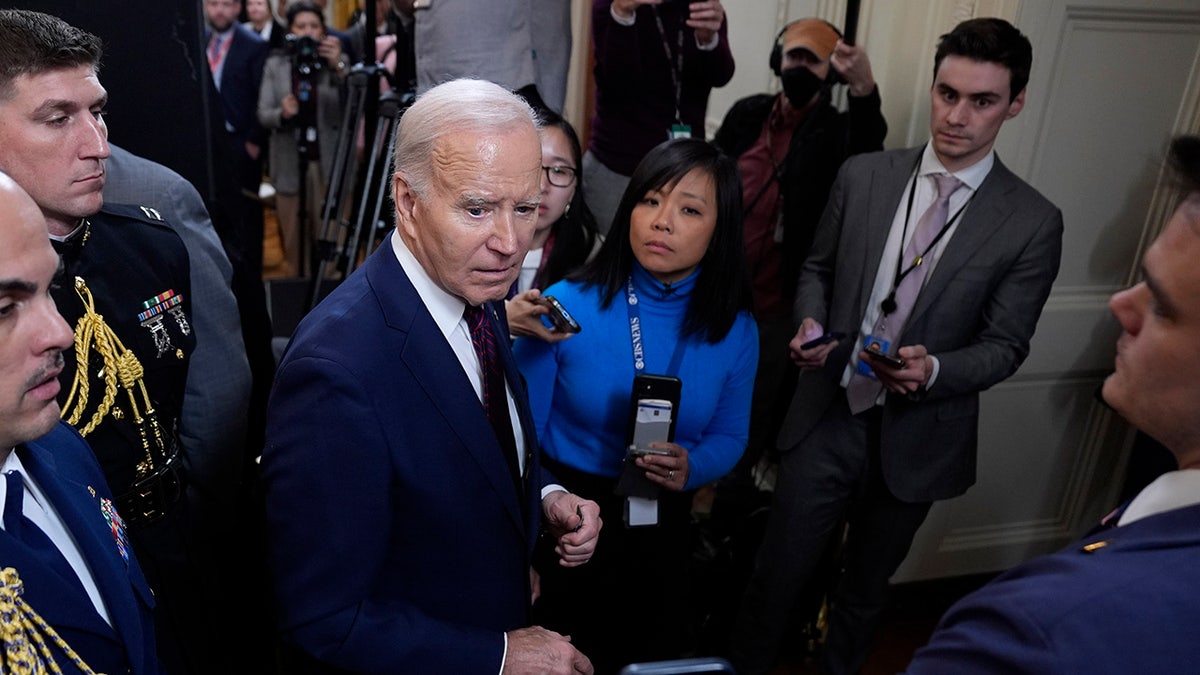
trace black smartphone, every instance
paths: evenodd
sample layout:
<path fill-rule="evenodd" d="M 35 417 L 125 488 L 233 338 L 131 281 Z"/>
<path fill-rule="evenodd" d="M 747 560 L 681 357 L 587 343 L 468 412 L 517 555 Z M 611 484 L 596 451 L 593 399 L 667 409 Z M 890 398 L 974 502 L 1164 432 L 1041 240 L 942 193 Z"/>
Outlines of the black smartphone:
<path fill-rule="evenodd" d="M 845 337 L 844 333 L 835 331 L 826 333 L 818 337 L 803 343 L 800 348 L 802 350 L 807 350 L 833 341 L 840 340 Z"/>
<path fill-rule="evenodd" d="M 642 401 L 650 400 L 667 401 L 670 405 L 670 421 L 665 438 L 660 440 L 673 441 L 678 413 L 681 391 L 681 380 L 677 377 L 661 375 L 645 374 L 639 374 L 635 376 L 630 399 L 626 446 L 633 445 L 635 441 L 635 433 L 639 410 Z"/>
<path fill-rule="evenodd" d="M 865 352 L 870 360 L 876 363 L 881 364 L 889 368 L 896 369 L 901 369 L 905 367 L 906 362 L 901 358 L 897 356 L 892 356 L 873 349 L 866 349 Z"/>
<path fill-rule="evenodd" d="M 554 296 L 542 295 L 535 302 L 545 307 L 550 311 L 544 316 L 544 322 L 547 318 L 550 323 L 547 327 L 551 327 L 561 332 L 570 333 L 577 333 L 581 331 L 580 325 Z"/>

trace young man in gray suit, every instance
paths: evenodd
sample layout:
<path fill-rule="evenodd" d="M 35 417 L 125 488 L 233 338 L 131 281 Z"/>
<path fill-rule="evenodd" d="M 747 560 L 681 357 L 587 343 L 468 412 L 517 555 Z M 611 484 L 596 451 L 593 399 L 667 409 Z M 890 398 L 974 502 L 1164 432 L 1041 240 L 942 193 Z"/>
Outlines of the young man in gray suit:
<path fill-rule="evenodd" d="M 770 520 L 735 630 L 731 657 L 742 675 L 766 672 L 771 665 L 795 599 L 844 516 L 849 524 L 842 577 L 832 597 L 827 636 L 821 657 L 821 672 L 854 673 L 865 663 L 891 576 L 903 560 L 933 501 L 962 495 L 975 479 L 979 393 L 1013 374 L 1028 354 L 1029 342 L 1060 265 L 1062 226 L 1061 211 L 1006 168 L 992 150 L 1001 125 L 1022 111 L 1033 51 L 1026 36 L 1003 20 L 988 18 L 965 21 L 939 40 L 931 96 L 931 141 L 923 147 L 855 156 L 843 165 L 799 279 L 794 316 L 802 322 L 789 348 L 802 373 L 778 442 L 783 453 Z M 834 331 L 847 337 L 816 344 L 808 342 Z"/>

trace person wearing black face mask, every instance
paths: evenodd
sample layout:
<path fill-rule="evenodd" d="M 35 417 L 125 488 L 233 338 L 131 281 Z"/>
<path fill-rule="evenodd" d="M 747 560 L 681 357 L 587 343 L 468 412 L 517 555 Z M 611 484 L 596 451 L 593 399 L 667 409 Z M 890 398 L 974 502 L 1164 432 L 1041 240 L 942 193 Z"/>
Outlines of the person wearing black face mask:
<path fill-rule="evenodd" d="M 788 24 L 776 37 L 769 66 L 781 79 L 782 93 L 760 94 L 741 99 L 731 107 L 713 140 L 725 153 L 737 158 L 743 184 L 745 253 L 753 282 L 754 313 L 759 327 L 760 356 L 752 408 L 751 433 L 745 454 L 732 474 L 716 484 L 711 522 L 715 528 L 725 521 L 735 533 L 745 514 L 767 501 L 755 486 L 751 471 L 761 460 L 774 462 L 775 442 L 798 373 L 788 356 L 788 343 L 796 331 L 790 314 L 797 278 L 840 164 L 852 154 L 882 150 L 887 128 L 866 50 L 842 42 L 840 31 L 824 20 L 808 17 Z M 830 101 L 835 82 L 848 84 L 847 111 L 839 111 Z"/>

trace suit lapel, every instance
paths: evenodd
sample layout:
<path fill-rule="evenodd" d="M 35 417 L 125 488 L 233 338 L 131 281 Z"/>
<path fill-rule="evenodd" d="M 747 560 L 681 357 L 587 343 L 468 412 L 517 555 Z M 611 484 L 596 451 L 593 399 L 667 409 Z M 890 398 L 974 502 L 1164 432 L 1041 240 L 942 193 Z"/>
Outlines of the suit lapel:
<path fill-rule="evenodd" d="M 862 267 L 863 273 L 857 275 L 861 280 L 857 316 L 864 316 L 885 247 L 897 210 L 906 207 L 907 189 L 917 158 L 924 148 L 917 148 L 889 155 L 890 164 L 880 167 L 869 178 L 869 203 L 866 210 L 867 220 L 863 227 L 864 241 Z"/>
<path fill-rule="evenodd" d="M 989 244 L 998 231 L 1008 220 L 1014 209 L 1008 195 L 1016 188 L 1015 176 L 996 157 L 995 163 L 969 205 L 963 213 L 961 220 L 919 296 L 908 321 L 909 325 L 914 325 L 948 287 L 950 282 L 961 269 L 977 256 L 979 251 Z"/>
<path fill-rule="evenodd" d="M 400 340 L 399 356 L 429 398 L 441 413 L 446 424 L 460 440 L 463 448 L 483 472 L 518 529 L 524 535 L 525 529 L 516 491 L 497 439 L 485 411 L 465 373 L 458 366 L 457 357 L 441 333 L 392 251 L 390 239 L 386 239 L 368 259 L 365 270 L 369 286 L 380 305 L 388 326 L 409 335 L 409 339 Z"/>
<path fill-rule="evenodd" d="M 104 601 L 116 632 L 135 671 L 141 670 L 142 648 L 133 646 L 145 643 L 140 617 L 141 613 L 136 594 L 143 594 L 142 601 L 151 606 L 149 590 L 143 577 L 131 574 L 128 562 L 120 555 L 109 526 L 102 515 L 99 497 L 90 486 L 79 483 L 58 470 L 51 449 L 32 442 L 27 444 L 29 462 L 24 463 L 26 468 L 55 507 L 64 524 L 75 539 L 80 552 L 90 569 Z M 71 613 L 57 618 L 58 622 L 97 632 L 92 620 L 102 622 L 98 615 Z M 137 589 L 129 593 L 115 593 L 114 590 L 128 587 Z"/>

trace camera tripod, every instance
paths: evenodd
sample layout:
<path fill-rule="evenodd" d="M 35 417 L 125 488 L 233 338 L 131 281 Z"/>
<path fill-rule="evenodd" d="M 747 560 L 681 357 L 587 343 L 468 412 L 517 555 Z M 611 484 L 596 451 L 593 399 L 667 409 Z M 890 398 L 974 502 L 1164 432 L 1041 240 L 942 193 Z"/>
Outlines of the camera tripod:
<path fill-rule="evenodd" d="M 315 241 L 314 262 L 307 307 L 311 309 L 322 298 L 322 284 L 331 263 L 335 270 L 334 279 L 345 279 L 375 247 L 391 226 L 390 181 L 389 169 L 392 159 L 392 139 L 397 121 L 411 99 L 411 94 L 399 95 L 393 90 L 379 97 L 379 80 L 389 75 L 380 63 L 359 63 L 352 67 L 347 77 L 348 96 L 322 211 L 320 237 Z M 362 157 L 358 152 L 358 138 L 364 138 Z"/>

